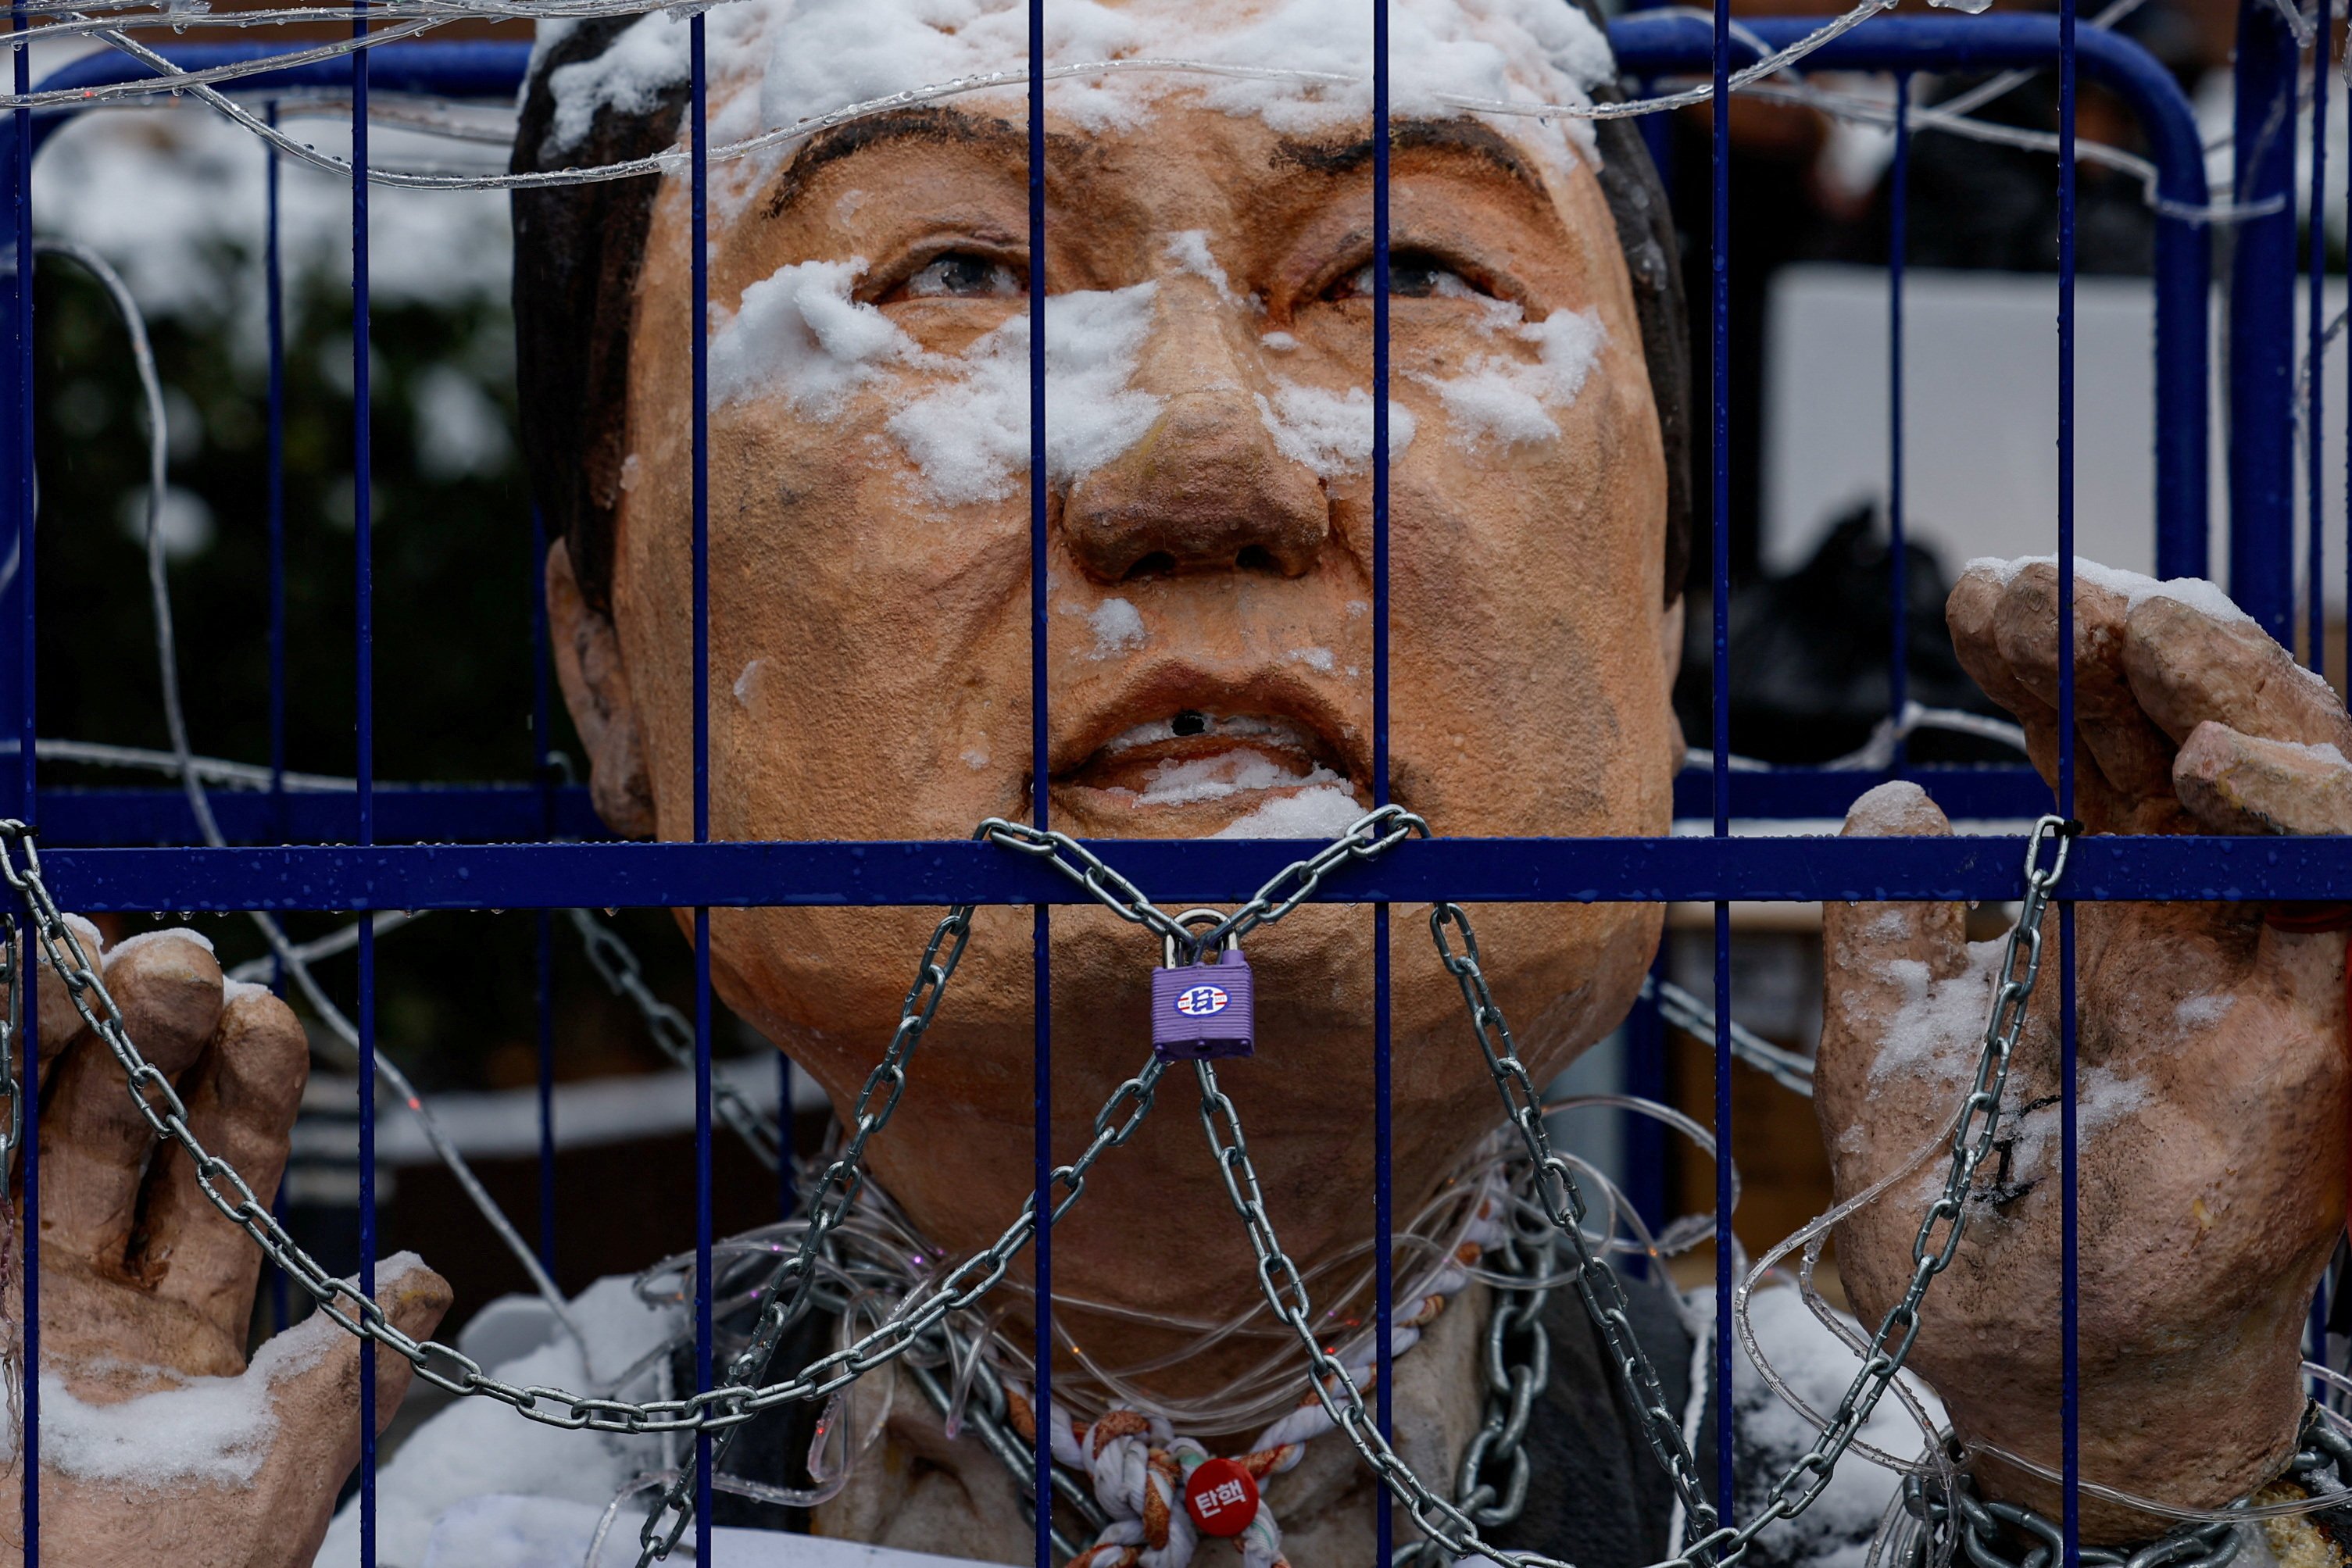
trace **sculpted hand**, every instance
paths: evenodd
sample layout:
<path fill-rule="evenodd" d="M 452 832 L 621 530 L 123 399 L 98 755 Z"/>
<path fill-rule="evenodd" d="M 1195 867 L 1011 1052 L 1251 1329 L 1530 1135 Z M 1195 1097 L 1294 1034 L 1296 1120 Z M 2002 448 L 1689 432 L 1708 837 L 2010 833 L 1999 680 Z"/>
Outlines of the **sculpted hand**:
<path fill-rule="evenodd" d="M 2180 1506 L 2222 1506 L 2283 1469 L 2304 1406 L 2297 1346 L 2312 1292 L 2345 1222 L 2347 1087 L 2343 932 L 2299 936 L 2268 928 L 2258 904 L 2078 904 L 2079 1228 L 2082 1475 L 2088 1480 Z M 1971 568 L 1947 612 L 1960 659 L 1981 686 L 2024 724 L 2036 768 L 2052 778 L 2061 743 L 2075 748 L 2078 813 L 2093 832 L 2308 833 L 2352 831 L 2352 725 L 2333 693 L 2221 601 L 2177 598 L 2132 580 L 2076 581 L 2076 733 L 2057 734 L 2056 569 L 2035 565 L 2015 574 Z M 2008 1079 L 1997 1143 L 1970 1196 L 1967 1235 L 1950 1269 L 1931 1286 L 1911 1364 L 1937 1387 L 1985 1492 L 2057 1514 L 2059 1489 L 1986 1450 L 1998 1448 L 2054 1470 L 2060 1466 L 2061 1254 L 2057 914 L 2047 915 L 2042 977 Z M 2000 943 L 1967 944 L 1958 904 L 1883 904 L 1825 908 L 1825 1014 L 1815 1101 L 1841 1199 L 1898 1170 L 1948 1124 L 1973 1072 Z M 1945 1180 L 1948 1142 L 1837 1230 L 1837 1260 L 1857 1312 L 1872 1326 L 1904 1293 L 1920 1217 Z M 1916 788 L 1889 784 L 1856 803 L 1846 834 L 1948 833 L 1945 816 Z M 2170 1522 L 2084 1494 L 2084 1541 L 2115 1543 L 2159 1534 Z"/>
<path fill-rule="evenodd" d="M 358 1458 L 359 1342 L 318 1314 L 265 1344 L 247 1365 L 247 1333 L 261 1256 L 256 1245 L 206 1200 L 182 1150 L 158 1148 L 108 1047 L 82 1026 L 60 980 L 45 967 L 39 976 L 39 1302 L 42 1375 L 40 1542 L 43 1561 L 88 1568 L 278 1568 L 310 1563 L 328 1524 L 339 1486 Z M 142 1054 L 173 1078 L 198 1140 L 237 1169 L 265 1201 L 276 1194 L 309 1067 L 304 1030 L 285 1004 L 261 987 L 226 984 L 208 947 L 186 932 L 167 932 L 127 941 L 104 958 L 103 977 Z M 428 1270 L 394 1260 L 380 1268 L 378 1298 L 405 1333 L 429 1334 L 450 1301 L 446 1284 Z M 410 1382 L 408 1363 L 388 1353 L 377 1355 L 378 1425 L 388 1422 Z M 0 1493 L 0 1547 L 21 1546 L 16 1465 Z M 12 1321 L 21 1320 L 19 1281 L 11 1271 L 5 1302 Z M 86 953 L 98 955 L 96 933 L 77 922 Z"/>

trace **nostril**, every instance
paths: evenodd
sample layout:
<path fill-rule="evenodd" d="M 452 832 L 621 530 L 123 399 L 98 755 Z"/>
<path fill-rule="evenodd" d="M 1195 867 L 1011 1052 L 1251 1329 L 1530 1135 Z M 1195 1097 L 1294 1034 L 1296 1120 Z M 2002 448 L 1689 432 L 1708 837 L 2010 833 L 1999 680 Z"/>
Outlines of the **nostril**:
<path fill-rule="evenodd" d="M 1258 571 L 1277 574 L 1281 573 L 1280 566 L 1272 553 L 1264 546 L 1251 545 L 1242 549 L 1235 558 L 1235 569 L 1244 571 Z"/>
<path fill-rule="evenodd" d="M 1155 551 L 1144 555 L 1129 567 L 1123 575 L 1122 580 L 1134 580 L 1153 576 L 1171 574 L 1177 570 L 1174 556 L 1168 551 Z"/>

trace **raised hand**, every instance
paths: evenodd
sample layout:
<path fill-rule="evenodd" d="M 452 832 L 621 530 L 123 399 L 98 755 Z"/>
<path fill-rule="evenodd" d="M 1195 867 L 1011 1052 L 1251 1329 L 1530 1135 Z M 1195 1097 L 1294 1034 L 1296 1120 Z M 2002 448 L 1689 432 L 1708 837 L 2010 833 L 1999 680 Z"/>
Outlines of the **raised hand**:
<path fill-rule="evenodd" d="M 2313 1291 L 2344 1225 L 2347 1103 L 2344 934 L 2273 930 L 2261 904 L 2084 903 L 2078 905 L 2079 1225 L 2082 1474 L 2086 1480 L 2179 1506 L 2222 1506 L 2283 1469 L 2305 1404 L 2297 1347 Z M 1971 567 L 1952 594 L 1948 616 L 1962 664 L 2025 727 L 2036 768 L 2053 778 L 2061 744 L 2074 748 L 2078 812 L 2092 832 L 2288 833 L 2352 831 L 2352 724 L 2330 689 L 2203 585 L 2177 591 L 2098 570 L 2076 580 L 2075 733 L 2059 735 L 2055 566 Z M 2061 1240 L 2056 910 L 2045 921 L 2044 973 L 2010 1073 L 1997 1146 L 1979 1174 L 1958 1258 L 1930 1289 L 1912 1365 L 1936 1385 L 1983 1490 L 2057 1514 L 2059 1490 L 1994 1450 L 2060 1466 Z M 1825 909 L 1825 1011 L 1815 1102 L 1841 1199 L 1899 1170 L 1948 1124 L 1973 1072 L 2000 944 L 1968 945 L 1958 904 L 1858 904 Z M 1945 1179 L 1948 1145 L 1938 1143 L 1927 1161 L 1837 1230 L 1837 1260 L 1857 1312 L 1873 1324 L 1906 1287 L 1919 1218 Z M 1845 821 L 1847 835 L 1948 833 L 1945 815 L 1916 788 L 1889 784 L 1864 796 Z M 2171 1522 L 2085 1494 L 2084 1539 L 2112 1543 L 2155 1536 Z"/>
<path fill-rule="evenodd" d="M 359 1448 L 359 1343 L 320 1314 L 245 1354 L 260 1251 L 204 1197 L 184 1152 L 158 1146 L 107 1046 L 82 1025 L 58 977 L 43 968 L 37 991 L 43 1111 L 38 1121 L 42 1395 L 40 1560 L 79 1567 L 285 1568 L 311 1562 Z M 174 1081 L 194 1134 L 267 1200 L 278 1188 L 309 1067 L 303 1028 L 284 1003 L 263 988 L 226 983 L 207 945 L 176 930 L 130 939 L 104 956 L 103 977 L 141 1053 Z M 409 1258 L 380 1267 L 378 1298 L 404 1332 L 429 1334 L 450 1302 L 446 1283 Z M 408 1363 L 387 1352 L 377 1356 L 378 1426 L 389 1421 L 411 1379 Z M 0 1496 L 0 1548 L 22 1546 L 15 1468 Z M 11 1271 L 5 1299 L 10 1322 L 21 1322 L 19 1278 Z M 76 922 L 86 953 L 98 955 L 97 933 Z"/>

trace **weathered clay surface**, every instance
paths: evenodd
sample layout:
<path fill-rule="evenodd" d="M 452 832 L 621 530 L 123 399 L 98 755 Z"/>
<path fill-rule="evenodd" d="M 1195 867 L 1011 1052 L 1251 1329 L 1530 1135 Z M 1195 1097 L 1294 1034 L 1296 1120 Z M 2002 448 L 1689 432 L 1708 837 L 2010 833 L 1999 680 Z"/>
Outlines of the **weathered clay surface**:
<path fill-rule="evenodd" d="M 1280 720 L 1294 733 L 1223 753 L 1339 775 L 1360 807 L 1371 800 L 1370 474 L 1363 462 L 1318 472 L 1277 444 L 1267 412 L 1287 386 L 1339 397 L 1370 384 L 1371 305 L 1349 281 L 1370 262 L 1370 178 L 1357 124 L 1289 136 L 1178 84 L 1132 127 L 1053 122 L 1047 282 L 1056 293 L 1155 287 L 1129 388 L 1162 401 L 1134 444 L 1053 488 L 1047 614 L 1053 825 L 1093 839 L 1210 834 L 1294 789 L 1138 806 L 1150 768 L 1214 751 L 1174 742 L 1114 754 L 1114 737 L 1188 710 Z M 995 500 L 939 501 L 890 422 L 955 380 L 952 357 L 1025 308 L 1026 155 L 1014 100 L 975 99 L 916 134 L 812 145 L 782 172 L 713 214 L 711 302 L 721 321 L 786 267 L 864 257 L 852 298 L 934 358 L 881 361 L 822 413 L 777 391 L 719 402 L 710 421 L 711 831 L 717 839 L 964 838 L 982 818 L 1029 813 L 1029 504 L 1017 474 Z M 1665 490 L 1658 428 L 1624 264 L 1591 167 L 1559 163 L 1557 128 L 1502 124 L 1399 141 L 1395 155 L 1398 239 L 1451 280 L 1394 299 L 1394 399 L 1414 423 L 1392 465 L 1393 796 L 1450 834 L 1664 832 L 1680 737 L 1665 702 L 1680 625 L 1662 590 Z M 631 445 L 612 601 L 619 664 L 582 655 L 566 685 L 583 720 L 636 741 L 598 747 L 599 800 L 650 798 L 661 838 L 692 832 L 688 207 L 676 181 L 657 201 L 635 330 Z M 1372 914 L 1353 907 L 1307 910 L 1253 938 L 1259 1051 L 1225 1072 L 1285 1243 L 1308 1264 L 1368 1234 Z M 1029 912 L 987 908 L 871 1168 L 927 1235 L 961 1253 L 994 1239 L 1033 1181 Z M 1055 1232 L 1055 1281 L 1072 1297 L 1202 1319 L 1255 1301 L 1256 1274 L 1185 1090 L 1171 1087 L 1157 1115 L 1090 1176 L 1086 1199 Z M 889 1038 L 936 910 L 714 910 L 715 977 L 724 997 L 847 1106 Z M 1491 975 L 1538 1080 L 1612 1029 L 1633 998 L 1659 928 L 1655 907 L 1586 904 L 1480 910 Z M 1496 1119 L 1497 1102 L 1416 906 L 1394 912 L 1396 1188 L 1423 1194 Z M 1074 1155 L 1112 1089 L 1144 1062 L 1153 938 L 1100 910 L 1053 914 L 1055 1150 Z M 1493 324 L 1502 300 L 1533 321 L 1590 309 L 1603 335 L 1579 391 L 1543 406 L 1558 435 L 1508 443 L 1463 423 L 1433 384 L 1483 359 L 1531 369 L 1538 347 Z M 1064 1318 L 1094 1354 L 1131 1364 L 1168 1349 L 1164 1333 L 1072 1308 Z M 1150 1381 L 1213 1388 L 1263 1351 L 1231 1343 Z M 558 643 L 593 650 L 604 634 L 556 562 Z M 969 256 L 967 291 L 918 294 L 906 282 L 940 255 Z M 1183 234 L 1199 234 L 1223 283 L 1171 251 Z"/>
<path fill-rule="evenodd" d="M 2222 1505 L 2268 1479 L 2289 1451 L 2302 1406 L 2296 1349 L 2312 1289 L 2344 1224 L 2347 1101 L 2342 933 L 2296 936 L 2266 929 L 2258 905 L 2079 904 L 2080 1240 L 2083 1473 L 2087 1479 L 2179 1505 Z M 2076 595 L 2079 810 L 2093 831 L 2341 831 L 2352 768 L 2311 747 L 2342 747 L 2352 732 L 2338 704 L 2265 636 L 2179 601 L 2080 584 Z M 2033 1016 L 2012 1064 L 1997 1152 L 1979 1178 L 1958 1257 L 1930 1291 L 1913 1364 L 1937 1385 L 1962 1440 L 2058 1466 L 2060 1226 L 2057 915 L 2051 913 Z M 1996 948 L 1967 946 L 1958 904 L 1831 904 L 1825 911 L 1826 1005 L 1816 1104 L 1841 1197 L 1900 1169 L 1946 1126 L 1975 1064 Z M 1969 672 L 2023 722 L 2045 775 L 2056 758 L 2055 568 L 2030 567 L 2013 577 L 1972 569 L 1951 596 L 1949 622 Z M 1872 1322 L 1902 1295 L 1920 1218 L 1949 1164 L 1941 1143 L 1916 1171 L 1838 1229 L 1837 1257 L 1856 1308 Z M 1911 786 L 1884 786 L 1855 808 L 1847 833 L 1942 834 L 1942 812 Z M 2086 1497 L 2085 1540 L 2119 1542 L 2158 1532 L 2161 1521 Z M 1989 1490 L 2056 1512 L 2057 1490 L 1991 1457 L 1977 1467 Z"/>

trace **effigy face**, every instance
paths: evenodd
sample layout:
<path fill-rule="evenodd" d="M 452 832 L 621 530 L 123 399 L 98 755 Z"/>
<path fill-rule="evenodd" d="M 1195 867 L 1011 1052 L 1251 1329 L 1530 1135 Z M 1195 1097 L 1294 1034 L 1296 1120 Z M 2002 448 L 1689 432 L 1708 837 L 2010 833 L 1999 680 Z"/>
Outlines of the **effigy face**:
<path fill-rule="evenodd" d="M 1158 72 L 1058 82 L 1047 94 L 1047 738 L 1054 826 L 1086 837 L 1331 836 L 1372 803 L 1371 166 L 1368 92 Z M 1030 798 L 1027 133 L 1017 85 L 927 104 L 815 138 L 776 164 L 715 170 L 710 246 L 710 827 L 716 839 L 963 838 L 985 816 L 1025 817 Z M 1666 701 L 1680 621 L 1662 585 L 1666 488 L 1657 418 L 1621 247 L 1583 131 L 1564 121 L 1463 114 L 1434 102 L 1438 89 L 1559 101 L 1609 68 L 1598 33 L 1558 0 L 1399 7 L 1393 228 L 1391 747 L 1394 798 L 1449 834 L 1664 832 L 1680 739 Z M 599 653 L 603 797 L 641 796 L 659 837 L 692 831 L 688 194 L 679 176 L 657 198 L 632 340 L 630 441 L 612 589 L 616 658 Z M 880 1179 L 951 1249 L 992 1239 L 1027 1179 L 1031 1034 L 1027 913 L 987 910 L 876 1166 Z M 1287 1179 L 1369 1180 L 1370 912 L 1309 909 L 1254 941 L 1259 1055 L 1230 1076 L 1252 1103 L 1252 1147 Z M 715 970 L 725 997 L 847 1103 L 889 1036 L 934 910 L 715 912 Z M 974 8 L 959 29 L 871 5 L 803 9 L 711 50 L 714 61 L 760 59 L 715 91 L 714 140 L 933 79 L 1023 67 L 1022 10 Z M 1481 917 L 1539 1072 L 1606 1032 L 1628 1007 L 1656 937 L 1654 908 L 1521 906 Z M 1097 1174 L 1055 1257 L 1075 1294 L 1104 1291 L 1088 1243 L 1149 1214 L 1207 1268 L 1164 1288 L 1248 1287 L 1248 1258 L 1189 1117 L 1165 1116 Z M 1162 4 L 1069 9 L 1052 57 L 1168 56 L 1363 72 L 1370 53 L 1362 6 Z M 1073 1150 L 1106 1092 L 1144 1061 L 1150 942 L 1098 910 L 1055 915 L 1056 1109 Z M 1415 911 L 1397 917 L 1399 1185 L 1423 1188 L 1493 1122 L 1491 1092 Z"/>

